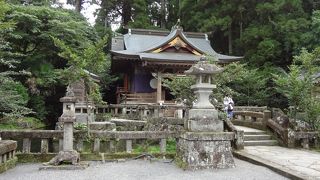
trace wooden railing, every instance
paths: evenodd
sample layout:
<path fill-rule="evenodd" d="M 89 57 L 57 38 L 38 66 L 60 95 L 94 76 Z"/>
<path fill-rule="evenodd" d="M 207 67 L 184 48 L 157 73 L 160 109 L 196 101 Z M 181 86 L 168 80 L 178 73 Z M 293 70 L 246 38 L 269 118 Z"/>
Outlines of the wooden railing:
<path fill-rule="evenodd" d="M 135 104 L 152 103 L 156 103 L 156 93 L 125 93 L 121 94 L 121 103 L 128 104 Z"/>
<path fill-rule="evenodd" d="M 155 140 L 159 140 L 160 149 L 160 153 L 166 153 L 166 140 L 169 138 L 177 138 L 179 133 L 180 132 L 160 131 L 90 131 L 89 133 L 85 131 L 75 131 L 74 134 L 75 149 L 81 153 L 84 149 L 83 142 L 89 138 L 93 140 L 93 144 L 91 152 L 98 153 L 101 151 L 100 144 L 102 140 L 103 140 L 109 143 L 109 152 L 116 152 L 115 143 L 117 141 L 124 140 L 126 145 L 125 151 L 130 154 L 132 151 L 133 140 L 145 140 L 150 139 Z M 58 148 L 53 148 L 52 153 L 55 149 L 62 150 L 63 142 L 63 131 L 55 130 L 0 130 L 0 137 L 3 139 L 7 139 L 22 140 L 22 149 L 19 150 L 23 153 L 31 153 L 32 142 L 36 139 L 40 139 L 41 144 L 36 153 L 40 153 L 45 154 L 49 153 L 49 141 L 58 141 Z"/>

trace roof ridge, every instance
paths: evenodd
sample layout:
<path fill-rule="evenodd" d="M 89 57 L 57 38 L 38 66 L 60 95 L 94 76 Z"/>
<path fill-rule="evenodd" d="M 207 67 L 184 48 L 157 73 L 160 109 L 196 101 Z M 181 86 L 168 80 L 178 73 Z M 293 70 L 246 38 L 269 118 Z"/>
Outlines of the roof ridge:
<path fill-rule="evenodd" d="M 129 28 L 131 32 L 131 34 L 136 34 L 149 35 L 153 35 L 166 36 L 170 34 L 172 32 L 168 30 L 164 30 L 148 29 L 131 28 L 133 29 Z M 183 32 L 187 37 L 192 38 L 201 38 L 205 39 L 207 34 L 208 33 L 196 32 L 187 32 L 183 31 Z"/>

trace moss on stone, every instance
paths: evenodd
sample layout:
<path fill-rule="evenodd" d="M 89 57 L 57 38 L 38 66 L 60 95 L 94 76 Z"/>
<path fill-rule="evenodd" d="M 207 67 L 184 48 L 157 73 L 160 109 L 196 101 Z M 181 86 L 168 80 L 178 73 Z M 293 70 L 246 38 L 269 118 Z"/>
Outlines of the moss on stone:
<path fill-rule="evenodd" d="M 19 164 L 20 163 L 32 163 L 47 162 L 51 160 L 56 154 L 55 153 L 43 154 L 38 153 L 34 153 L 32 154 L 17 154 Z M 124 159 L 128 159 L 137 157 L 142 154 L 140 153 L 105 153 L 104 155 L 104 159 L 107 160 Z M 101 154 L 87 153 L 81 153 L 80 156 L 80 160 L 83 161 L 98 161 L 102 160 L 102 158 Z M 169 159 L 173 159 L 175 155 L 174 153 L 149 153 L 158 158 L 162 158 L 165 157 Z"/>
<path fill-rule="evenodd" d="M 188 166 L 188 163 L 183 161 L 181 157 L 177 156 L 175 159 L 175 162 L 176 166 L 177 166 L 182 169 L 185 170 L 187 170 Z"/>
<path fill-rule="evenodd" d="M 11 159 L 6 161 L 5 163 L 0 164 L 0 173 L 2 173 L 9 169 L 13 168 L 14 167 L 15 167 L 17 161 L 17 157 L 15 157 Z"/>

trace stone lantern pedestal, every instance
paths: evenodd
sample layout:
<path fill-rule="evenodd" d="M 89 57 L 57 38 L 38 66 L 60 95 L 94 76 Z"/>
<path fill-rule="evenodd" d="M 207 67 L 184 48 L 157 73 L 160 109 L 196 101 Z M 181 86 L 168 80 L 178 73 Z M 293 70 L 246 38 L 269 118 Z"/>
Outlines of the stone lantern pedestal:
<path fill-rule="evenodd" d="M 185 72 L 187 74 L 196 76 L 196 84 L 191 86 L 191 88 L 194 92 L 196 94 L 197 100 L 193 106 L 189 111 L 189 118 L 185 123 L 185 129 L 188 130 L 179 137 L 177 145 L 177 154 L 179 161 L 180 159 L 179 165 L 186 169 L 194 170 L 212 168 L 230 168 L 235 167 L 231 146 L 231 142 L 234 138 L 234 132 L 224 132 L 223 121 L 218 118 L 218 112 L 210 102 L 209 97 L 215 85 L 211 85 L 211 76 L 223 70 L 214 64 L 210 64 L 206 61 L 200 61 Z"/>

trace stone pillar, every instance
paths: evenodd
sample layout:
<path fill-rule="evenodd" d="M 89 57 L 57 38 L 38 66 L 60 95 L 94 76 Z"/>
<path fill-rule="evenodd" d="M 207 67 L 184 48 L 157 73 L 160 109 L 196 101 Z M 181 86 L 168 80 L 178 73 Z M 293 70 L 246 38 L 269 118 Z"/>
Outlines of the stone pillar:
<path fill-rule="evenodd" d="M 59 139 L 59 151 L 62 151 L 63 149 L 63 139 Z"/>
<path fill-rule="evenodd" d="M 126 151 L 127 153 L 131 153 L 132 151 L 132 140 L 126 140 Z"/>
<path fill-rule="evenodd" d="M 80 152 L 84 151 L 83 150 L 83 140 L 82 139 L 78 139 L 76 145 L 76 150 Z"/>
<path fill-rule="evenodd" d="M 111 152 L 115 152 L 115 147 L 114 142 L 115 141 L 111 140 L 109 142 L 109 151 Z"/>
<path fill-rule="evenodd" d="M 41 153 L 46 154 L 48 153 L 48 139 L 41 139 Z"/>
<path fill-rule="evenodd" d="M 244 149 L 244 131 L 240 130 L 238 131 L 236 131 L 236 138 L 235 145 L 237 150 L 241 150 Z"/>
<path fill-rule="evenodd" d="M 93 148 L 93 152 L 95 153 L 99 153 L 100 151 L 100 139 L 99 138 L 95 138 Z"/>
<path fill-rule="evenodd" d="M 263 114 L 264 112 L 263 116 L 262 123 L 265 128 L 267 127 L 267 123 L 270 118 L 271 120 L 271 111 L 267 110 L 264 110 Z"/>
<path fill-rule="evenodd" d="M 162 100 L 161 96 L 162 98 L 162 73 L 160 72 L 157 73 L 157 79 L 158 77 L 157 82 L 157 103 L 160 103 Z"/>
<path fill-rule="evenodd" d="M 64 127 L 63 144 L 63 151 L 72 151 L 73 149 L 73 122 L 71 121 L 67 121 L 65 122 L 64 123 Z"/>
<path fill-rule="evenodd" d="M 23 148 L 22 152 L 25 153 L 30 153 L 31 145 L 31 140 L 28 138 L 24 138 L 23 141 Z"/>
<path fill-rule="evenodd" d="M 160 142 L 160 153 L 166 153 L 166 139 L 161 139 Z"/>

